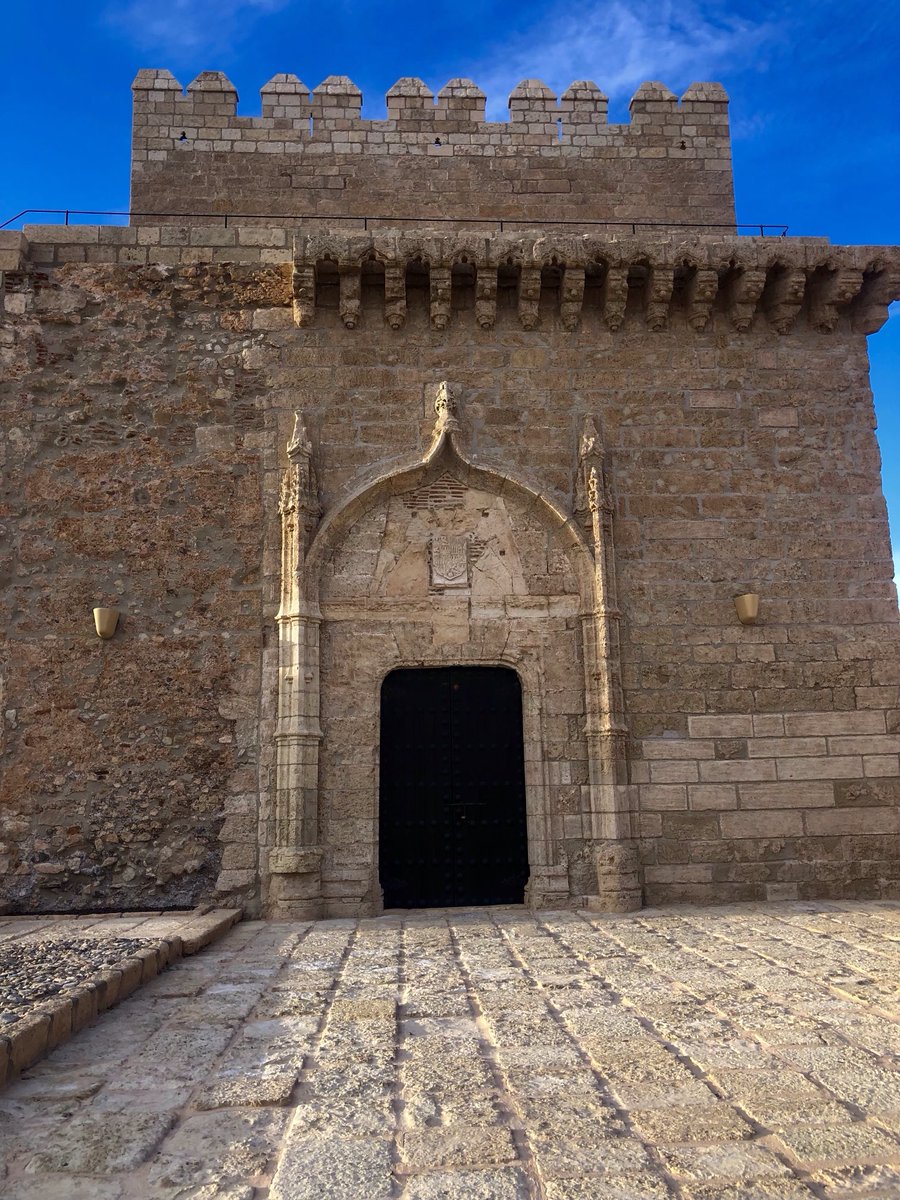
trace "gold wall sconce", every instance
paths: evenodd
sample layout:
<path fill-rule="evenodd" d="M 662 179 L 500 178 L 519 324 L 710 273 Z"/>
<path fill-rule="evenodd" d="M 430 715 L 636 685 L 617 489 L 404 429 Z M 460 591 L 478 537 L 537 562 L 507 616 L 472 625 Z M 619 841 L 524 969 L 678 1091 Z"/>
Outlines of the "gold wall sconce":
<path fill-rule="evenodd" d="M 750 592 L 735 595 L 733 599 L 738 618 L 743 625 L 753 624 L 757 620 L 759 609 L 759 594 Z"/>
<path fill-rule="evenodd" d="M 92 610 L 97 635 L 103 639 L 109 639 L 113 637 L 117 626 L 120 613 L 120 609 L 107 607 L 97 607 Z"/>

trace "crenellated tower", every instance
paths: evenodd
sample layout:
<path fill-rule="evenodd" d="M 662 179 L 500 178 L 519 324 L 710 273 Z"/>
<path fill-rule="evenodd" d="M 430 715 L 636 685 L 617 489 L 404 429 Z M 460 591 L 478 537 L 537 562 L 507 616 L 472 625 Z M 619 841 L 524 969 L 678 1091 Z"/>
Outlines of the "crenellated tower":
<path fill-rule="evenodd" d="M 233 904 L 278 918 L 363 917 L 390 907 L 508 904 L 623 912 L 645 903 L 884 898 L 900 896 L 900 626 L 865 347 L 900 293 L 900 247 L 833 245 L 824 237 L 742 236 L 735 220 L 726 92 L 716 83 L 694 83 L 679 97 L 658 81 L 637 88 L 626 124 L 609 123 L 607 98 L 593 81 L 575 81 L 559 97 L 539 79 L 517 84 L 499 121 L 472 80 L 454 78 L 435 95 L 418 77 L 390 87 L 383 119 L 364 117 L 361 89 L 338 75 L 313 88 L 283 72 L 262 87 L 260 116 L 238 114 L 236 87 L 220 72 L 203 72 L 186 89 L 167 71 L 140 71 L 135 81 L 131 226 L 35 225 L 0 232 L 0 395 L 5 527 L 2 763 L 7 764 L 0 902 L 24 912 Z M 96 642 L 92 606 L 120 608 L 116 638 Z"/>

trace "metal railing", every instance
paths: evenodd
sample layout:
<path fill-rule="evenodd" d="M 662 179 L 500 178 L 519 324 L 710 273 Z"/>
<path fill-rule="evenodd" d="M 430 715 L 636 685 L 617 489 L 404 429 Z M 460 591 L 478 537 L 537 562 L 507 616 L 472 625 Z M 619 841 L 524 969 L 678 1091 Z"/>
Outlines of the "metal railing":
<path fill-rule="evenodd" d="M 489 226 L 492 230 L 502 232 L 512 227 L 558 227 L 625 228 L 635 236 L 639 230 L 677 230 L 724 231 L 733 235 L 748 231 L 761 237 L 787 237 L 788 225 L 753 223 L 667 222 L 638 220 L 634 221 L 579 219 L 547 220 L 535 218 L 464 218 L 431 216 L 325 215 L 321 214 L 188 212 L 174 213 L 104 210 L 44 209 L 28 208 L 0 223 L 0 231 L 29 216 L 52 216 L 64 218 L 60 223 L 64 225 L 89 223 L 69 220 L 74 217 L 154 218 L 161 221 L 176 220 L 213 219 L 227 228 L 230 222 L 252 221 L 307 222 L 362 222 L 362 229 L 368 232 L 371 223 L 402 225 L 415 223 Z"/>

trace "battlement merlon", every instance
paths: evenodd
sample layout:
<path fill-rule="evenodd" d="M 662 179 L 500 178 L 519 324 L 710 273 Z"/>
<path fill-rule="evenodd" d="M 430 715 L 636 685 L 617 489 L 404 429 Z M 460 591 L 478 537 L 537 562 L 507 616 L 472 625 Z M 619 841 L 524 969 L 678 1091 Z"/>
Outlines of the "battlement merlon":
<path fill-rule="evenodd" d="M 362 118 L 362 93 L 349 78 L 332 75 L 312 90 L 293 74 L 276 74 L 261 90 L 262 116 L 238 116 L 236 88 L 222 72 L 202 72 L 185 90 L 169 71 L 141 70 L 133 83 L 132 211 L 156 215 L 230 212 L 271 216 L 376 214 L 401 217 L 424 202 L 429 216 L 471 216 L 522 219 L 642 220 L 668 224 L 734 224 L 734 211 L 727 95 L 719 83 L 694 83 L 679 98 L 661 83 L 643 83 L 630 101 L 630 123 L 609 124 L 607 98 L 593 81 L 575 81 L 558 97 L 541 80 L 525 80 L 510 93 L 508 121 L 488 121 L 485 115 L 486 95 L 469 79 L 452 79 L 435 96 L 420 78 L 402 78 L 386 93 L 387 119 Z"/>
<path fill-rule="evenodd" d="M 435 97 L 420 78 L 403 77 L 386 93 L 387 121 L 361 118 L 362 92 L 345 76 L 330 76 L 312 91 L 293 74 L 277 74 L 261 88 L 262 117 L 237 117 L 238 90 L 222 72 L 203 72 L 184 89 L 169 71 L 144 69 L 138 72 L 132 86 L 135 111 L 146 118 L 176 116 L 193 130 L 188 139 L 217 141 L 228 119 L 240 119 L 242 129 L 294 131 L 305 141 L 320 139 L 330 131 L 347 131 L 346 121 L 357 123 L 363 133 L 428 134 L 443 127 L 451 146 L 454 134 L 508 135 L 508 144 L 529 147 L 541 144 L 590 145 L 575 139 L 595 137 L 597 147 L 607 143 L 610 136 L 631 129 L 663 131 L 696 147 L 707 144 L 703 139 L 728 137 L 728 97 L 720 83 L 693 83 L 680 98 L 659 82 L 642 83 L 630 101 L 631 125 L 608 125 L 608 97 L 591 81 L 574 81 L 559 98 L 541 80 L 524 80 L 509 94 L 509 121 L 489 122 L 485 119 L 486 95 L 469 79 L 452 79 Z M 144 119 L 135 128 L 165 127 L 165 120 Z"/>

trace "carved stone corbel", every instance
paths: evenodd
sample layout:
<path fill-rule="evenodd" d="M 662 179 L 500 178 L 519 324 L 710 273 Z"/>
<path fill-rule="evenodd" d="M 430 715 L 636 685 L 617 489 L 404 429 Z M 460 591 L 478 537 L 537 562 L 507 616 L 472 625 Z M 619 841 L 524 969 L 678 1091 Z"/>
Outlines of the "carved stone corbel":
<path fill-rule="evenodd" d="M 889 304 L 900 296 L 900 268 L 893 266 L 864 272 L 862 289 L 853 309 L 852 328 L 867 335 L 878 332 L 887 320 Z"/>
<path fill-rule="evenodd" d="M 521 326 L 526 330 L 533 330 L 539 323 L 539 307 L 541 288 L 541 267 L 529 266 L 523 266 L 520 271 L 520 275 L 518 295 L 518 315 Z"/>
<path fill-rule="evenodd" d="M 293 312 L 295 324 L 301 327 L 310 326 L 314 319 L 316 302 L 315 271 L 313 266 L 300 265 L 294 267 L 292 274 Z"/>
<path fill-rule="evenodd" d="M 441 330 L 446 329 L 449 323 L 451 314 L 451 271 L 449 267 L 432 265 L 430 269 L 430 317 L 432 329 Z"/>
<path fill-rule="evenodd" d="M 746 332 L 752 324 L 758 303 L 766 282 L 766 275 L 764 271 L 751 269 L 743 269 L 734 280 L 732 285 L 729 306 L 729 313 L 733 326 L 740 332 Z"/>
<path fill-rule="evenodd" d="M 672 266 L 654 265 L 650 268 L 646 286 L 646 316 L 648 327 L 653 331 L 661 331 L 666 327 L 670 302 L 673 293 L 674 273 Z"/>
<path fill-rule="evenodd" d="M 836 326 L 840 316 L 841 309 L 847 307 L 860 292 L 863 282 L 862 270 L 850 268 L 838 268 L 827 273 L 824 277 L 818 273 L 810 282 L 809 320 L 812 327 L 822 332 L 832 332 Z"/>
<path fill-rule="evenodd" d="M 342 266 L 339 271 L 339 315 L 345 327 L 352 330 L 356 328 L 359 322 L 361 309 L 361 277 L 359 268 L 355 266 Z"/>
<path fill-rule="evenodd" d="M 475 313 L 477 323 L 482 330 L 489 330 L 493 328 L 496 320 L 497 270 L 495 266 L 485 265 L 476 267 L 476 294 Z"/>
<path fill-rule="evenodd" d="M 619 329 L 623 323 L 627 301 L 628 283 L 628 275 L 627 268 L 623 266 L 610 266 L 606 273 L 603 285 L 603 314 L 606 325 L 610 330 L 615 331 Z"/>
<path fill-rule="evenodd" d="M 405 267 L 400 263 L 386 264 L 384 278 L 385 300 L 385 319 L 389 327 L 394 330 L 399 330 L 405 323 L 407 312 L 406 277 Z"/>
<path fill-rule="evenodd" d="M 789 332 L 795 321 L 802 306 L 806 285 L 806 272 L 798 268 L 786 267 L 770 273 L 762 298 L 765 313 L 770 324 L 781 334 Z"/>
<path fill-rule="evenodd" d="M 585 271 L 583 267 L 567 265 L 563 272 L 561 288 L 560 318 L 563 328 L 570 332 L 576 330 L 580 321 L 583 304 L 585 283 Z"/>
<path fill-rule="evenodd" d="M 687 319 L 691 327 L 698 332 L 705 330 L 709 322 L 712 306 L 717 296 L 719 283 L 717 272 L 710 268 L 696 268 L 689 278 L 686 291 Z"/>

